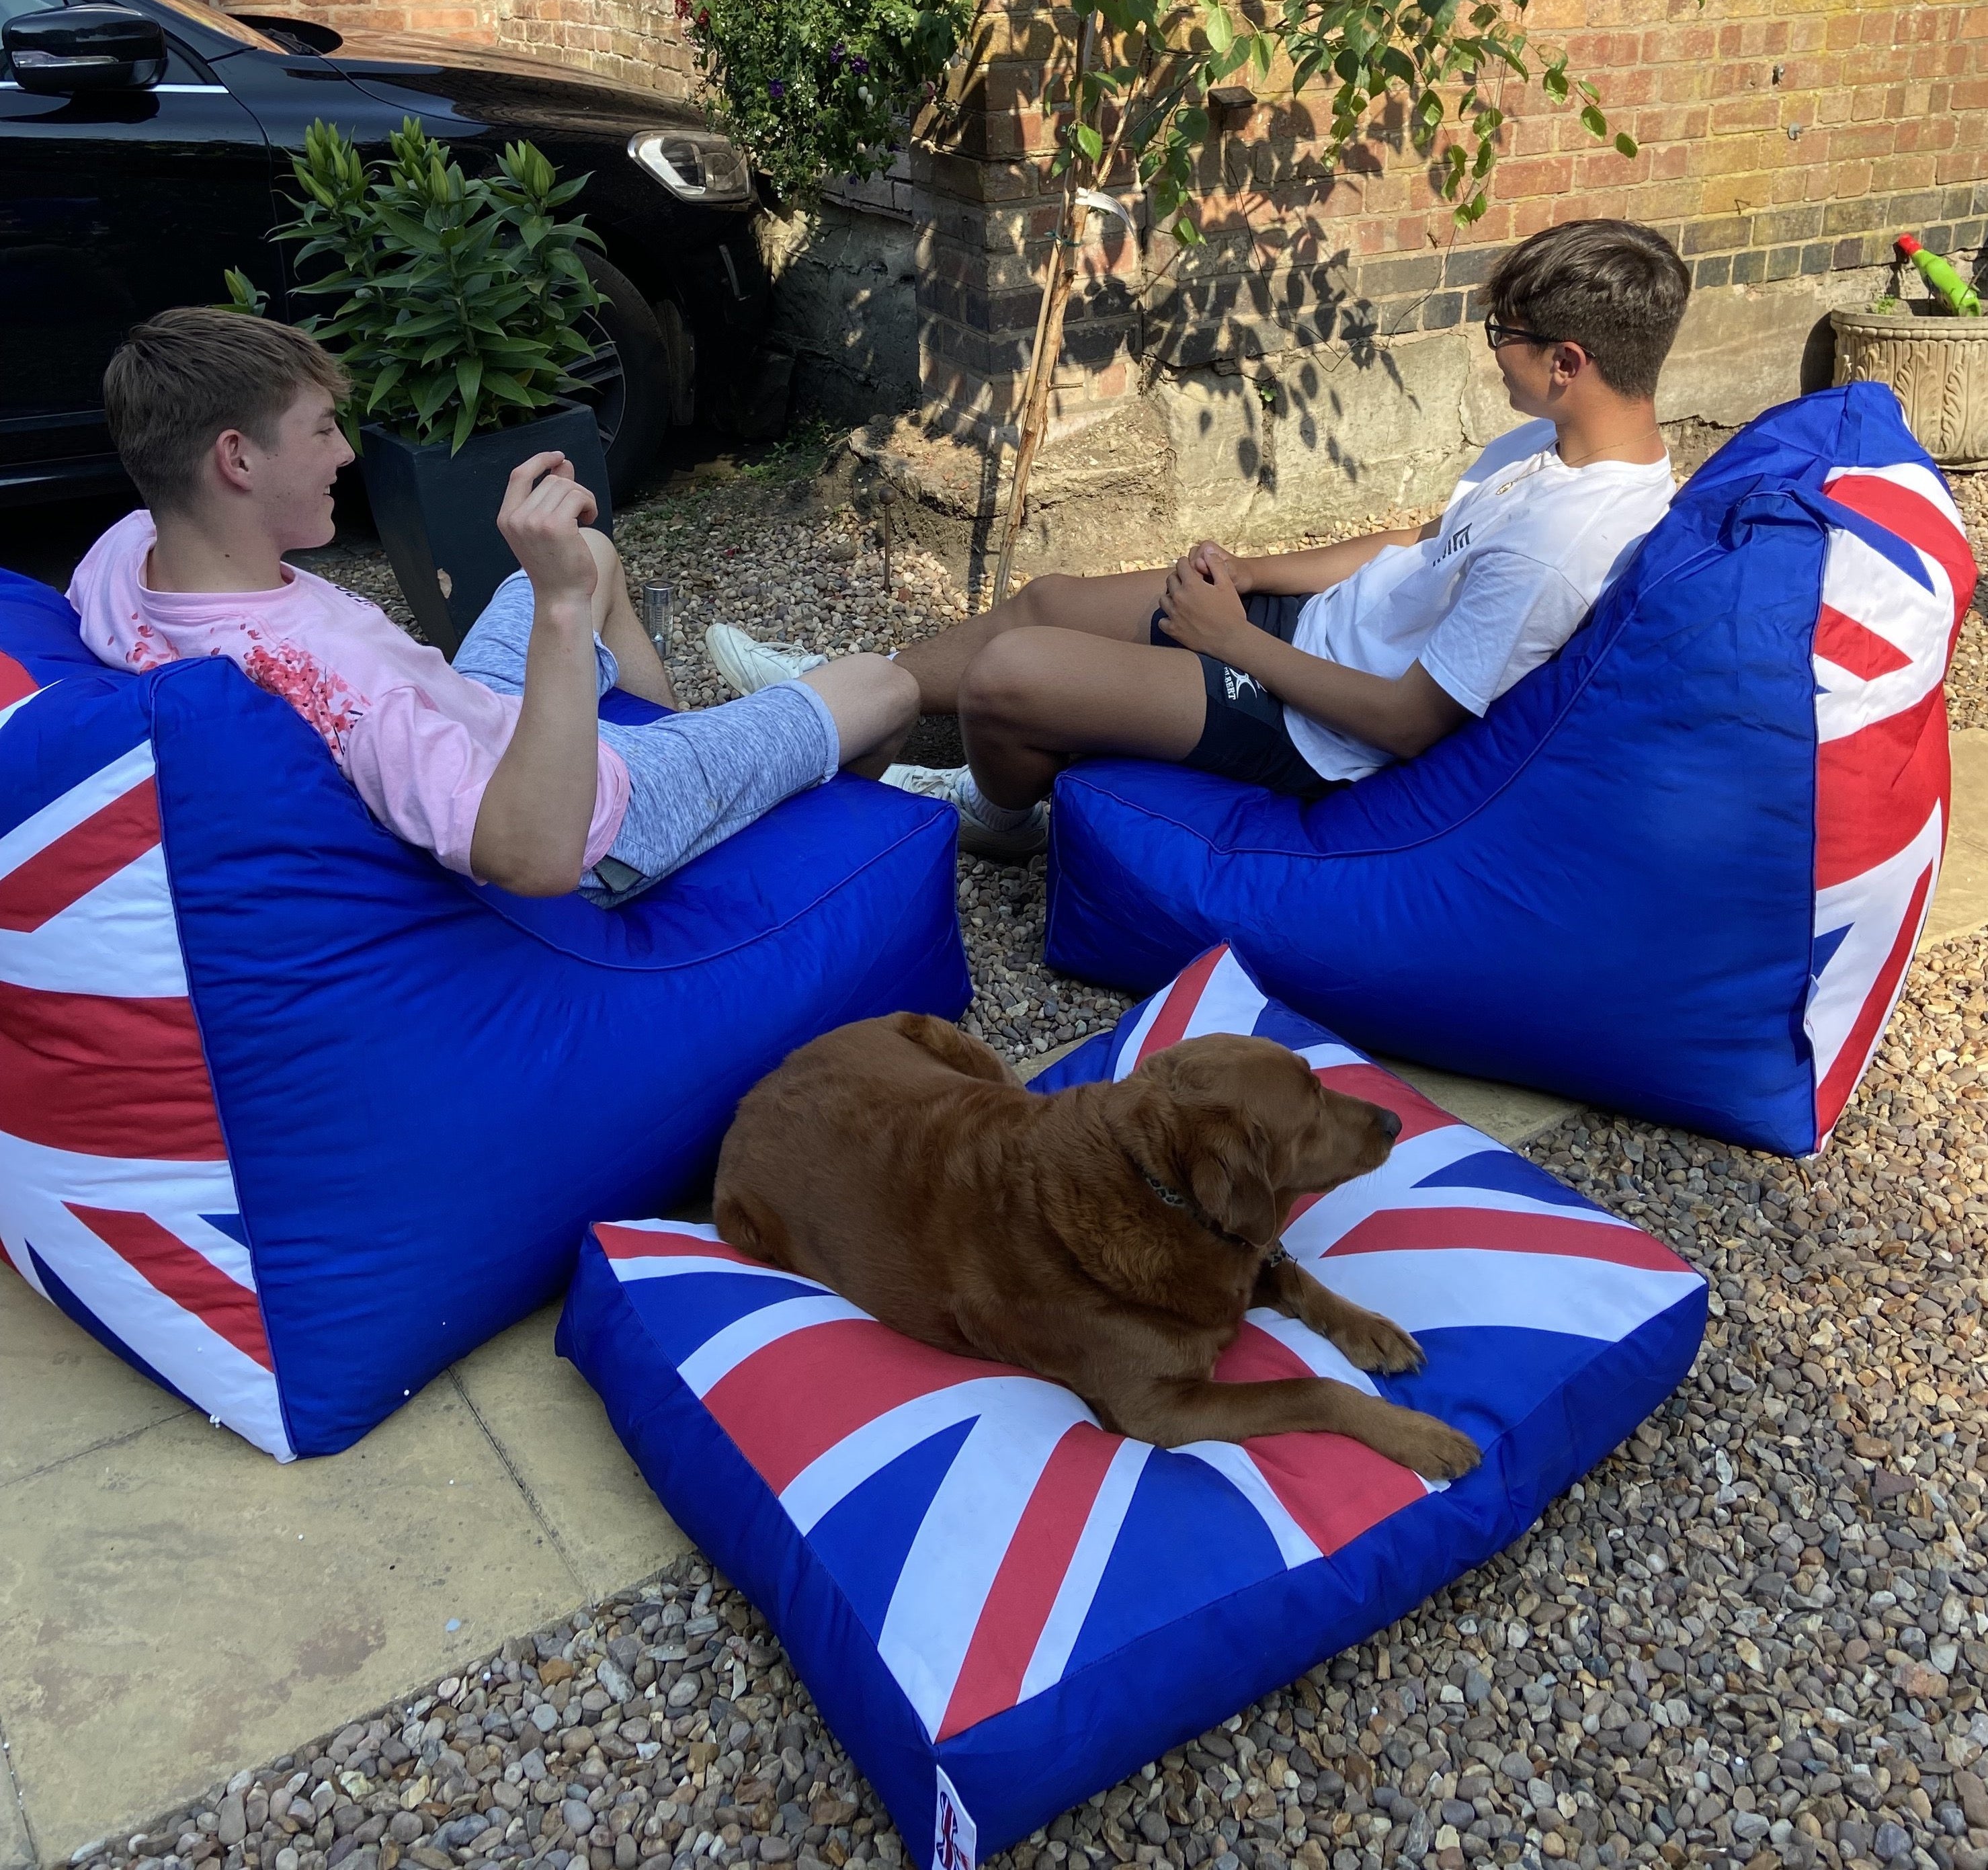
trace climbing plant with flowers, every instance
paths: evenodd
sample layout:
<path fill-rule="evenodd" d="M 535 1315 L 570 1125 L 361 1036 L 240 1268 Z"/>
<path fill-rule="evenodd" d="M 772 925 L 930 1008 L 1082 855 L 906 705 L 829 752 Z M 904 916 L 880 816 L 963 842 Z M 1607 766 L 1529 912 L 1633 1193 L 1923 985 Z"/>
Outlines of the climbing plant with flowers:
<path fill-rule="evenodd" d="M 702 71 L 712 86 L 715 113 L 786 203 L 810 205 L 826 179 L 844 175 L 864 179 L 888 168 L 905 135 L 907 118 L 935 93 L 944 69 L 957 49 L 972 13 L 969 0 L 675 0 L 677 12 L 688 25 Z"/>

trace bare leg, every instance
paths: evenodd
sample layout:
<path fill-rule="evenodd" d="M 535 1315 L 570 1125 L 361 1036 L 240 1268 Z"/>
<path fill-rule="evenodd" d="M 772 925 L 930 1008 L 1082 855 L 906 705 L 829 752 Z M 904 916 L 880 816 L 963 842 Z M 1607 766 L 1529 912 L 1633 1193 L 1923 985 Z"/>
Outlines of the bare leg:
<path fill-rule="evenodd" d="M 1019 810 L 1048 795 L 1057 773 L 1071 756 L 1113 752 L 1178 761 L 1192 750 L 1202 732 L 1207 704 L 1199 660 L 1189 653 L 1062 629 L 1030 627 L 1008 630 L 981 650 L 958 687 L 958 705 L 969 765 L 983 795 L 994 804 Z"/>
<path fill-rule="evenodd" d="M 1164 570 L 1087 577 L 1054 574 L 1034 579 L 1013 597 L 980 615 L 900 651 L 896 665 L 913 675 L 918 682 L 922 713 L 957 712 L 960 681 L 971 661 L 996 637 L 1019 627 L 1050 627 L 1141 643 L 1148 642 L 1150 618 L 1164 590 L 1166 573 Z"/>
<path fill-rule="evenodd" d="M 593 528 L 583 528 L 581 532 L 595 556 L 598 575 L 593 600 L 594 630 L 615 658 L 618 669 L 617 685 L 628 693 L 674 709 L 678 705 L 665 667 L 641 623 L 629 594 L 624 569 L 612 542 Z"/>
<path fill-rule="evenodd" d="M 840 766 L 864 777 L 877 778 L 894 757 L 917 719 L 918 694 L 915 682 L 893 662 L 877 654 L 863 654 L 840 658 L 806 672 L 799 678 L 820 695 L 835 719 L 840 742 Z"/>

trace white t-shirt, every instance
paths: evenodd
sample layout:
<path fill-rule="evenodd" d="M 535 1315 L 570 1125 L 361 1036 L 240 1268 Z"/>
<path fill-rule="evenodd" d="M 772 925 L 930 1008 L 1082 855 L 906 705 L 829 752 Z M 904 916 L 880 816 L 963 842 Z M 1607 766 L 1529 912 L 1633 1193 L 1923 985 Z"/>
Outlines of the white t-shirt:
<path fill-rule="evenodd" d="M 1383 550 L 1352 577 L 1307 601 L 1293 634 L 1296 648 L 1343 666 L 1397 680 L 1417 661 L 1442 688 L 1475 715 L 1564 645 L 1666 509 L 1673 491 L 1669 459 L 1645 465 L 1609 462 L 1570 468 L 1559 458 L 1553 424 L 1538 419 L 1493 440 L 1456 485 L 1435 539 Z M 1389 763 L 1394 756 L 1286 707 L 1285 724 L 1301 755 L 1326 779 L 1355 780 Z"/>

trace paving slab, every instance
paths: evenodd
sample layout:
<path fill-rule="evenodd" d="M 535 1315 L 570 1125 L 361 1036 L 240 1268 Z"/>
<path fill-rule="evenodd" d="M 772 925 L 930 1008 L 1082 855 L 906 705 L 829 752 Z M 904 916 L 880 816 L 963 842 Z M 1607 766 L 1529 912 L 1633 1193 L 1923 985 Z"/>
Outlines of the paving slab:
<path fill-rule="evenodd" d="M 339 1456 L 283 1466 L 189 1411 L 0 1486 L 0 1707 L 11 1767 L 44 1865 L 120 1824 L 148 1819 L 242 1765 L 279 1754 L 571 1609 L 587 1594 L 454 1381 L 430 1386 L 357 1447 Z M 42 1303 L 21 1287 L 5 1304 Z M 79 1331 L 90 1354 L 110 1360 Z"/>
<path fill-rule="evenodd" d="M 1527 1088 L 1467 1077 L 1408 1061 L 1384 1057 L 1378 1060 L 1457 1118 L 1506 1144 L 1515 1146 L 1543 1133 L 1584 1106 L 1579 1102 Z"/>
<path fill-rule="evenodd" d="M 1922 948 L 1988 925 L 1988 728 L 1956 731 L 1950 738 L 1952 766 L 1952 817 L 1939 884 L 1920 945 Z"/>
<path fill-rule="evenodd" d="M 126 1437 L 188 1410 L 188 1405 L 106 1352 L 52 1305 L 42 1300 L 0 1259 L 0 1395 L 5 1434 L 0 1440 L 0 1487 L 96 1446 Z"/>
<path fill-rule="evenodd" d="M 691 1549 L 691 1542 L 668 1517 L 614 1433 L 597 1395 L 553 1347 L 559 1306 L 556 1302 L 504 1334 L 458 1364 L 452 1374 L 472 1409 L 580 1584 L 580 1597 L 589 1601 L 651 1575 Z"/>
<path fill-rule="evenodd" d="M 25 1819 L 9 1771 L 0 1764 L 0 1870 L 33 1870 L 35 1858 Z M 0 1736 L 5 1736 L 5 1724 L 0 1724 Z"/>

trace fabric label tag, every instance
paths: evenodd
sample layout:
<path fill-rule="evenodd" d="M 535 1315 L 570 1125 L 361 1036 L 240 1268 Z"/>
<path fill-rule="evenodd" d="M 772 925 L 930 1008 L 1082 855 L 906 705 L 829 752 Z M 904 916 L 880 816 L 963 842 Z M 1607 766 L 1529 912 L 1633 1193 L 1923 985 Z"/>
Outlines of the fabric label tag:
<path fill-rule="evenodd" d="M 937 1796 L 933 1870 L 975 1870 L 976 1827 L 944 1770 L 935 1769 Z"/>

